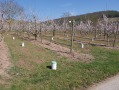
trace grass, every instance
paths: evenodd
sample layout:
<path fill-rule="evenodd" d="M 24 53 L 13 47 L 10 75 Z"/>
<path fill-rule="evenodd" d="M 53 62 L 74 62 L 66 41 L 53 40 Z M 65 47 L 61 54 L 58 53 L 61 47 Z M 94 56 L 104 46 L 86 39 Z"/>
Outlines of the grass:
<path fill-rule="evenodd" d="M 91 47 L 91 53 L 95 58 L 96 59 L 89 63 L 83 63 L 71 60 L 65 57 L 60 56 L 58 55 L 54 52 L 50 50 L 44 48 L 40 46 L 32 44 L 31 42 L 25 41 L 25 47 L 21 47 L 20 45 L 22 41 L 23 42 L 21 39 L 17 38 L 14 40 L 12 40 L 12 36 L 10 35 L 6 35 L 5 37 L 5 41 L 7 44 L 9 48 L 11 54 L 11 58 L 13 65 L 13 67 L 9 70 L 9 74 L 13 77 L 12 78 L 10 81 L 10 83 L 9 90 L 74 90 L 75 89 L 83 90 L 89 86 L 104 79 L 108 77 L 110 77 L 118 73 L 119 71 L 119 51 L 107 49 L 96 47 Z M 58 69 L 55 71 L 48 68 L 49 65 L 50 67 L 52 59 L 53 60 L 56 60 L 58 63 Z M 4 88 L 1 90 L 8 90 Z"/>
<path fill-rule="evenodd" d="M 86 34 L 82 35 L 81 35 L 79 31 L 75 31 L 75 34 L 78 36 L 74 36 L 74 39 L 79 41 L 88 42 L 92 42 L 92 38 L 94 38 L 94 35 L 92 34 L 84 35 Z M 105 44 L 106 45 L 107 44 L 106 39 L 104 41 L 103 38 L 104 40 L 103 36 L 100 37 L 99 35 L 97 39 L 99 40 L 94 40 L 93 43 L 99 43 L 97 44 L 101 43 L 99 44 Z M 67 37 L 63 35 L 63 32 L 57 31 L 56 32 L 56 36 L 64 38 L 65 38 Z M 114 37 L 113 34 L 108 38 L 110 39 L 109 46 L 113 46 L 113 41 Z M 50 38 L 52 35 L 52 31 L 48 31 L 46 35 L 48 35 L 50 40 L 52 39 Z M 118 42 L 119 37 L 117 34 L 117 38 L 116 45 L 119 45 L 119 40 Z M 70 32 L 67 33 L 69 37 L 68 37 L 70 40 Z M 102 40 L 100 40 L 101 38 Z M 46 37 L 45 36 L 45 38 L 46 38 Z"/>
<path fill-rule="evenodd" d="M 50 36 L 44 36 L 43 38 L 54 43 L 61 45 L 64 47 L 70 48 L 70 40 L 63 40 L 63 37 L 62 39 L 57 37 L 55 37 L 53 41 L 52 41 Z M 81 44 L 76 42 L 74 42 L 73 47 L 74 50 L 80 53 L 85 53 L 89 54 L 90 53 L 89 50 L 91 47 L 91 45 L 89 45 L 85 44 L 85 48 L 83 49 L 81 49 Z"/>

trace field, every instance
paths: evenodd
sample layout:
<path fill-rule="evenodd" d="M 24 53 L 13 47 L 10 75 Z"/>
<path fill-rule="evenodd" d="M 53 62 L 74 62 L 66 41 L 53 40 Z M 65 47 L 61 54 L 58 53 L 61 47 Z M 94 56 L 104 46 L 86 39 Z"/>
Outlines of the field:
<path fill-rule="evenodd" d="M 0 90 L 87 90 L 91 87 L 103 82 L 103 81 L 115 76 L 119 73 L 119 12 L 116 6 L 117 6 L 116 0 L 109 4 L 105 1 L 93 2 L 96 5 L 90 5 L 93 3 L 85 3 L 80 0 L 70 1 L 60 1 L 56 0 L 52 1 L 35 0 L 0 0 Z M 53 61 L 57 63 L 57 67 L 56 70 L 53 70 Z M 97 11 L 92 10 L 96 8 Z M 81 15 L 81 10 L 83 12 Z"/>
<path fill-rule="evenodd" d="M 12 65 L 12 66 L 8 72 L 10 74 L 10 78 L 6 80 L 7 84 L 1 84 L 0 87 L 1 90 L 84 90 L 88 87 L 93 84 L 101 81 L 109 77 L 116 75 L 119 71 L 119 50 L 112 49 L 99 46 L 93 46 L 89 44 L 85 44 L 85 48 L 83 49 L 81 48 L 79 43 L 75 42 L 73 47 L 74 51 L 80 54 L 80 53 L 84 53 L 89 54 L 93 56 L 93 59 L 89 61 L 83 62 L 81 61 L 83 60 L 77 60 L 63 56 L 56 52 L 50 49 L 44 47 L 38 44 L 39 37 L 37 41 L 32 40 L 28 40 L 22 39 L 19 37 L 15 36 L 15 40 L 12 40 L 13 35 L 9 34 L 10 35 L 5 34 L 4 37 L 5 37 L 4 41 L 5 41 L 9 49 L 10 53 L 10 58 Z M 56 40 L 52 41 L 51 40 L 51 38 L 44 36 L 43 35 L 43 39 L 55 43 L 63 47 L 68 48 L 70 47 L 68 46 L 70 42 L 67 40 L 61 39 L 63 37 L 59 37 L 60 39 L 56 38 Z M 52 70 L 51 67 L 51 61 L 53 61 L 53 60 L 57 61 L 58 65 L 57 70 Z M 25 47 L 21 47 L 21 42 L 25 42 Z M 36 43 L 35 43 L 33 42 L 38 42 Z"/>

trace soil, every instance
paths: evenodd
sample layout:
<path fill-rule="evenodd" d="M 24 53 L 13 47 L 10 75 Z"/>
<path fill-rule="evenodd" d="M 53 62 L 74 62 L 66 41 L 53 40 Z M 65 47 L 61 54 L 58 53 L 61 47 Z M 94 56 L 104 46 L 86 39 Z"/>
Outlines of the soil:
<path fill-rule="evenodd" d="M 119 50 L 119 46 L 111 47 L 112 46 L 108 47 L 104 47 L 108 49 Z"/>
<path fill-rule="evenodd" d="M 73 51 L 74 52 L 70 53 L 70 49 L 57 44 L 50 42 L 46 40 L 42 40 L 42 44 L 40 40 L 36 40 L 38 41 L 32 41 L 33 44 L 39 45 L 43 47 L 51 50 L 55 52 L 57 52 L 57 54 L 61 54 L 59 55 L 64 56 L 73 60 L 78 61 L 88 62 L 94 59 L 95 58 L 91 55 L 82 53 L 78 53 Z"/>
<path fill-rule="evenodd" d="M 10 68 L 11 64 L 9 56 L 9 52 L 7 47 L 4 41 L 2 39 L 0 42 L 0 83 L 4 83 L 5 80 L 10 78 L 10 75 L 8 73 L 8 69 Z"/>

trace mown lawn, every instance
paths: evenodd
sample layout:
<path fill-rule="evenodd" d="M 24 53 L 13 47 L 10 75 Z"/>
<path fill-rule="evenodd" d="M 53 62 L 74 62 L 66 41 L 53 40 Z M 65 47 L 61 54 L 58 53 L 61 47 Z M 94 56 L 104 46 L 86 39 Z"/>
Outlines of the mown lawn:
<path fill-rule="evenodd" d="M 3 87 L 2 90 L 48 90 L 72 90 L 76 89 L 83 90 L 89 86 L 102 80 L 113 75 L 117 74 L 119 71 L 119 50 L 113 50 L 97 47 L 91 47 L 91 51 L 90 53 L 96 58 L 89 63 L 78 62 L 58 55 L 54 52 L 37 45 L 35 45 L 28 41 L 24 41 L 25 43 L 25 47 L 21 47 L 20 45 L 22 41 L 23 42 L 21 39 L 17 38 L 14 40 L 12 40 L 12 36 L 10 35 L 6 35 L 5 37 L 5 41 L 7 44 L 9 48 L 11 55 L 11 61 L 13 65 L 13 67 L 9 70 L 9 74 L 11 75 L 10 85 L 6 87 Z M 58 64 L 58 69 L 55 71 L 48 68 L 51 64 L 51 62 L 52 60 L 56 60 Z"/>

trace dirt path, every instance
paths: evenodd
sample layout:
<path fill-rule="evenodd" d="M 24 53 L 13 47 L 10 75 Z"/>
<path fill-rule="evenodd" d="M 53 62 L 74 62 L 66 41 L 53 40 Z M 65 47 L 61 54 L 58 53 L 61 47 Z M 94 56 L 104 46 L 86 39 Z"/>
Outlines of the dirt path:
<path fill-rule="evenodd" d="M 1 79 L 0 77 L 0 83 L 3 83 L 5 79 L 8 79 L 10 77 L 8 73 L 7 72 L 7 71 L 9 68 L 11 64 L 9 58 L 9 56 L 8 49 L 3 40 L 1 41 L 0 42 L 0 75 Z"/>
<path fill-rule="evenodd" d="M 86 90 L 119 90 L 119 73 L 118 75 L 108 79 L 96 85 L 94 85 Z"/>
<path fill-rule="evenodd" d="M 32 43 L 36 44 L 49 49 L 56 52 L 61 55 L 74 60 L 79 61 L 87 62 L 88 60 L 88 62 L 92 60 L 93 58 L 94 57 L 88 54 L 86 54 L 80 53 L 80 54 L 73 51 L 73 53 L 71 54 L 69 53 L 70 49 L 67 48 L 60 45 L 58 45 L 54 43 L 50 42 L 46 40 L 43 40 L 41 44 L 40 40 L 36 40 L 38 41 L 32 41 Z"/>

